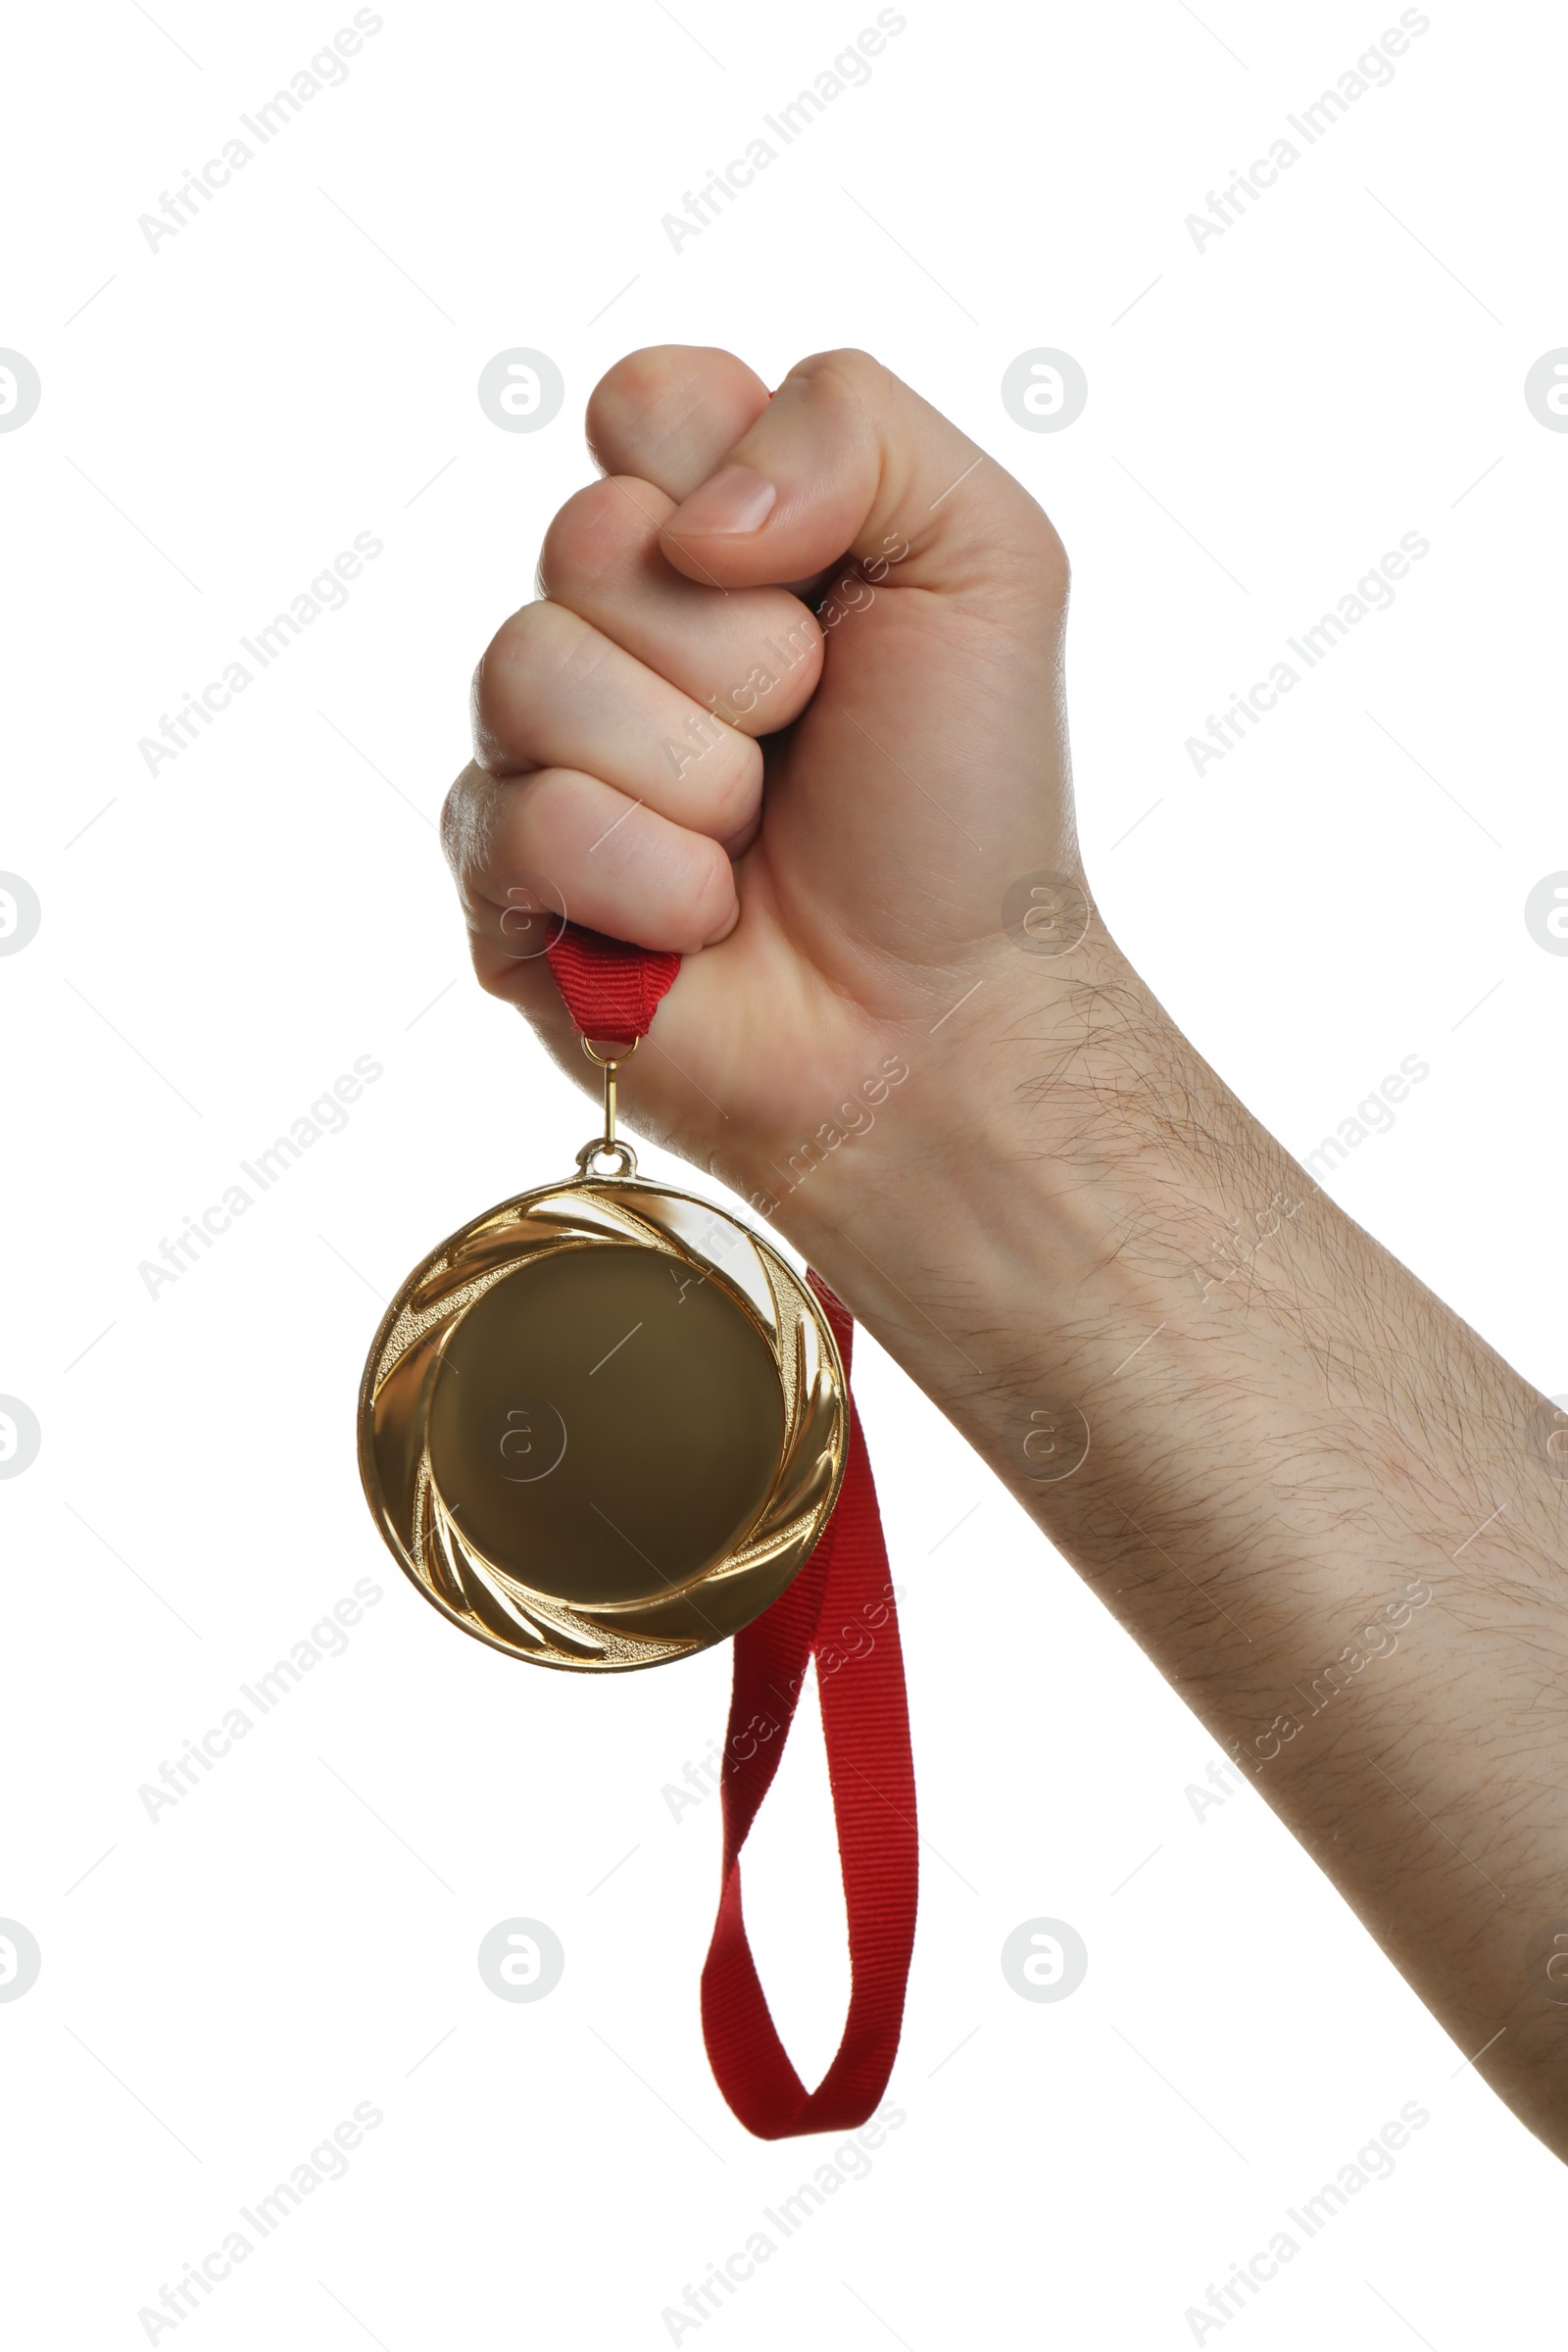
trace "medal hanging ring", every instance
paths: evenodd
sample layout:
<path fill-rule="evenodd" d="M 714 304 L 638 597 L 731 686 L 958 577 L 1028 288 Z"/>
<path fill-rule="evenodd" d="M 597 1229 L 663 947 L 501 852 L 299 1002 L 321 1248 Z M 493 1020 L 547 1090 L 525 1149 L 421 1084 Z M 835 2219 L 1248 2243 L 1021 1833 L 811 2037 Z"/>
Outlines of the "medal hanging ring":
<path fill-rule="evenodd" d="M 618 1173 L 635 1176 L 637 1163 L 634 1149 L 616 1139 L 617 1073 L 620 1062 L 631 1058 L 642 1041 L 638 1035 L 603 1054 L 586 1034 L 581 1034 L 580 1041 L 585 1056 L 604 1073 L 604 1132 L 602 1137 L 584 1146 L 577 1155 L 577 1167 L 583 1176 L 599 1173 L 596 1163 L 602 1158 L 617 1154 L 619 1162 Z"/>

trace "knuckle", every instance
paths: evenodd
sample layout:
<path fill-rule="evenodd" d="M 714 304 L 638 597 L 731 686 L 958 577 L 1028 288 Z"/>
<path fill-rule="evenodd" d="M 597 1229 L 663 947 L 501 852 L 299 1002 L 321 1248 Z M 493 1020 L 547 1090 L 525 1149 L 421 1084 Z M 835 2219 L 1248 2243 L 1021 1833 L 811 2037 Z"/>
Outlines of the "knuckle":
<path fill-rule="evenodd" d="M 790 371 L 791 378 L 806 378 L 812 387 L 857 404 L 875 405 L 891 380 L 889 369 L 870 353 L 852 345 L 810 355 Z"/>
<path fill-rule="evenodd" d="M 750 822 L 761 793 L 763 761 L 760 747 L 749 738 L 735 736 L 725 743 L 713 783 L 712 828 L 718 840 L 728 840 Z"/>
<path fill-rule="evenodd" d="M 466 901 L 473 879 L 488 863 L 491 849 L 495 793 L 492 781 L 470 762 L 451 785 L 443 803 L 439 823 L 440 844 L 450 869 Z"/>
<path fill-rule="evenodd" d="M 657 523 L 645 519 L 633 498 L 621 487 L 620 477 L 608 477 L 579 491 L 561 508 L 549 526 L 541 552 L 539 577 L 547 597 L 572 585 L 592 587 L 622 566 L 628 557 L 657 535 Z M 645 498 L 648 486 L 639 485 Z"/>
<path fill-rule="evenodd" d="M 586 625 L 564 608 L 544 598 L 519 608 L 502 623 L 481 661 L 480 675 L 485 683 L 504 680 L 510 689 L 537 689 L 547 684 L 568 662 Z"/>
<path fill-rule="evenodd" d="M 590 677 L 613 649 L 598 631 L 564 606 L 543 598 L 514 612 L 497 632 L 475 671 L 470 698 L 477 759 L 488 768 L 505 767 L 531 735 L 539 710 L 570 710 L 579 681 Z"/>
<path fill-rule="evenodd" d="M 589 404 L 590 419 L 600 408 L 642 407 L 662 395 L 668 380 L 672 364 L 681 352 L 677 345 L 644 346 L 616 361 L 594 387 Z"/>
<path fill-rule="evenodd" d="M 701 841 L 695 846 L 688 897 L 692 949 L 702 946 L 722 921 L 734 897 L 734 878 L 728 856 L 716 842 Z"/>
<path fill-rule="evenodd" d="M 609 472 L 615 446 L 630 437 L 657 442 L 669 422 L 671 411 L 679 406 L 680 385 L 690 377 L 693 356 L 689 349 L 675 345 L 646 347 L 623 357 L 603 375 L 590 396 L 585 418 L 587 441 L 596 461 Z M 609 443 L 608 455 L 600 455 Z"/>

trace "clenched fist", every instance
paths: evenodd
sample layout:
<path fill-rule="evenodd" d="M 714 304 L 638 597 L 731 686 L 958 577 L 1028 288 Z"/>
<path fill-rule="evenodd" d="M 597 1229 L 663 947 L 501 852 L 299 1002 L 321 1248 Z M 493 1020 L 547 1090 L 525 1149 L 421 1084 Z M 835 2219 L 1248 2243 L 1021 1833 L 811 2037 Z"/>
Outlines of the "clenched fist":
<path fill-rule="evenodd" d="M 523 910 L 543 894 L 588 927 L 689 958 L 623 1088 L 629 1123 L 707 1166 L 789 1226 L 791 1157 L 898 1067 L 916 1070 L 908 1136 L 924 1152 L 955 1123 L 943 1073 L 969 1054 L 977 1016 L 996 1032 L 999 991 L 976 985 L 1027 963 L 1003 936 L 1002 902 L 1020 873 L 1077 873 L 1060 679 L 1067 563 L 1055 530 L 1020 485 L 879 363 L 857 350 L 818 355 L 795 367 L 773 396 L 743 362 L 722 351 L 663 346 L 621 361 L 589 402 L 588 437 L 606 477 L 569 500 L 550 525 L 539 570 L 544 596 L 506 620 L 480 662 L 473 688 L 474 759 L 450 795 L 443 825 L 484 987 L 518 1004 L 573 1076 L 593 1081 Z M 825 1169 L 818 1214 L 841 1174 Z"/>

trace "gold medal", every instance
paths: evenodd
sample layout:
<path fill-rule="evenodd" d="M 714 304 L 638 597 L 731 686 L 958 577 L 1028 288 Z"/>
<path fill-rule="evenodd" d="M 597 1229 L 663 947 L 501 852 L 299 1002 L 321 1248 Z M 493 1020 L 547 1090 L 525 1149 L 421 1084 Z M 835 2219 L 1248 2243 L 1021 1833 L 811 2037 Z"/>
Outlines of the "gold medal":
<path fill-rule="evenodd" d="M 844 1305 L 735 1218 L 686 1193 L 639 1178 L 634 1152 L 615 1137 L 616 1078 L 679 969 L 679 958 L 571 927 L 563 926 L 543 948 L 586 1053 L 604 1074 L 604 1131 L 577 1153 L 576 1174 L 506 1201 L 443 1242 L 404 1282 L 375 1334 L 360 1391 L 359 1450 L 363 1485 L 383 1537 L 406 1573 L 446 1618 L 508 1655 L 575 1671 L 619 1671 L 664 1662 L 738 1636 L 721 1789 L 724 1848 L 719 1912 L 702 1980 L 703 2033 L 722 2094 L 748 2129 L 765 2137 L 860 2128 L 878 2104 L 894 2062 L 914 1933 L 918 1869 L 914 1781 L 897 1617 L 873 1482 L 847 1377 L 854 1326 Z M 852 1993 L 840 2049 L 816 2090 L 806 2089 L 779 2039 L 745 1934 L 739 1858 L 814 1662 L 849 1922 Z M 598 1052 L 589 1031 L 630 1039 Z"/>
<path fill-rule="evenodd" d="M 577 1154 L 577 1175 L 522 1194 L 473 1220 L 433 1250 L 401 1285 L 373 1340 L 359 1396 L 359 1456 L 365 1491 L 385 1541 L 414 1584 L 457 1626 L 512 1655 L 547 1666 L 611 1672 L 665 1662 L 732 1637 L 770 1606 L 809 1556 L 837 1500 L 848 1452 L 847 1382 L 831 1326 L 809 1288 L 762 1238 L 711 1203 L 637 1176 L 635 1152 L 615 1136 L 615 1077 L 625 1047 L 601 1055 L 584 1037 L 584 1049 L 605 1073 L 605 1131 Z"/>

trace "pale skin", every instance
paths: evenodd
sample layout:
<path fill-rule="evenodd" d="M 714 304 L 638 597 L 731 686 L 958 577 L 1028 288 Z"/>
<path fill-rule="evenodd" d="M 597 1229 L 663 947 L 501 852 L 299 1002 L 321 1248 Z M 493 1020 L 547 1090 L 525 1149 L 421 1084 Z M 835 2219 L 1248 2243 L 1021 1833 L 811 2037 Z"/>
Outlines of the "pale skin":
<path fill-rule="evenodd" d="M 1567 1963 L 1568 1838 L 1568 1432 L 1544 1398 L 1330 1200 L 1245 1109 L 1170 1020 L 1103 928 L 1077 853 L 1061 673 L 1068 564 L 1054 526 L 1018 483 L 884 367 L 853 350 L 805 360 L 776 391 L 726 352 L 666 346 L 621 361 L 589 402 L 589 442 L 606 477 L 566 502 L 546 535 L 537 600 L 504 622 L 473 687 L 475 757 L 450 795 L 443 826 L 483 987 L 518 1005 L 567 1072 L 594 1085 L 527 917 L 542 881 L 588 926 L 687 958 L 621 1088 L 624 1121 L 749 1197 L 961 1431 L 1244 1770 L 1498 2095 L 1562 2159 L 1568 2151 Z M 1026 931 L 1007 893 L 1038 874 L 1060 876 Z"/>

